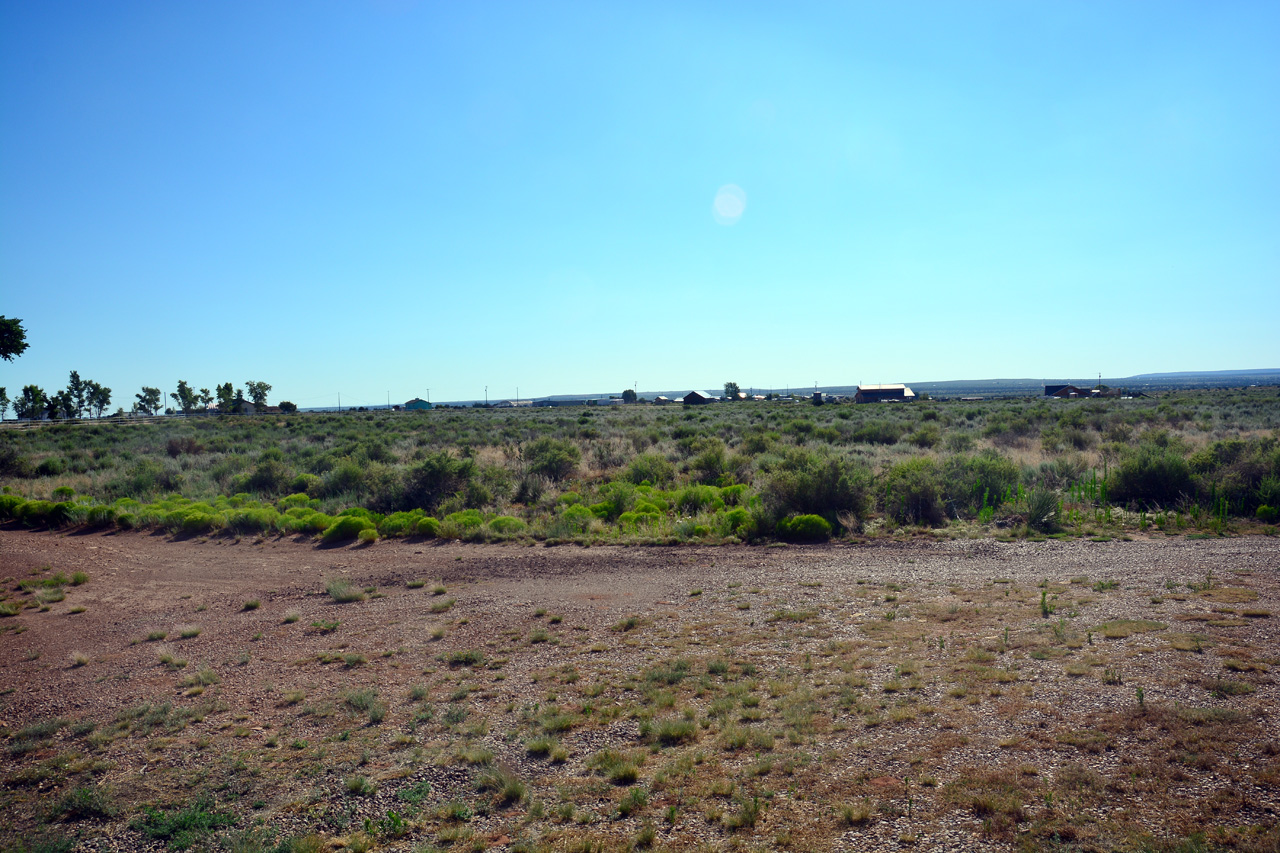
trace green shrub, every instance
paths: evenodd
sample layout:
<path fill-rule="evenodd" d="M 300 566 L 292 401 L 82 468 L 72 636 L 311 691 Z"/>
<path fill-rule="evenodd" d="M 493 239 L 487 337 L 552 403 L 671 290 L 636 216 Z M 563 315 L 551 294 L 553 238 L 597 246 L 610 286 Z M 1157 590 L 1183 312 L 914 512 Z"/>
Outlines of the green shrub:
<path fill-rule="evenodd" d="M 300 494 L 306 497 L 314 497 L 322 493 L 324 486 L 324 481 L 320 476 L 309 473 L 302 473 L 293 478 L 288 489 L 294 494 L 289 497 L 294 497 Z"/>
<path fill-rule="evenodd" d="M 1107 485 L 1111 500 L 1124 504 L 1167 506 L 1175 504 L 1182 498 L 1193 496 L 1195 491 L 1188 462 L 1177 449 L 1153 443 L 1146 443 L 1126 455 L 1111 472 Z"/>
<path fill-rule="evenodd" d="M 426 516 L 419 520 L 416 527 L 416 533 L 423 538 L 433 539 L 439 537 L 441 527 L 440 522 L 432 516 Z"/>
<path fill-rule="evenodd" d="M 762 488 L 761 497 L 768 511 L 775 517 L 791 515 L 821 515 L 831 523 L 844 513 L 860 519 L 869 512 L 872 479 L 871 471 L 865 463 L 829 453 L 822 453 L 796 448 L 785 453 L 778 467 Z"/>
<path fill-rule="evenodd" d="M 820 516 L 812 514 L 808 514 L 781 519 L 775 527 L 778 537 L 788 541 L 805 542 L 825 541 L 830 538 L 832 528 L 830 523 Z"/>
<path fill-rule="evenodd" d="M 1016 490 L 1019 479 L 1019 468 L 1015 462 L 993 450 L 988 450 L 974 456 L 956 455 L 946 460 L 943 466 L 943 478 L 948 507 L 971 516 L 976 515 L 985 506 L 998 507 L 1006 494 L 1011 494 Z"/>
<path fill-rule="evenodd" d="M 522 447 L 522 457 L 529 472 L 544 476 L 553 481 L 560 481 L 573 474 L 581 458 L 581 452 L 576 445 L 566 440 L 543 436 Z"/>
<path fill-rule="evenodd" d="M 89 527 L 105 527 L 114 525 L 116 521 L 117 511 L 113 506 L 107 505 L 97 505 L 88 508 L 86 511 L 85 522 Z"/>
<path fill-rule="evenodd" d="M 851 439 L 857 443 L 864 443 L 890 445 L 898 443 L 907 429 L 901 424 L 885 421 L 871 421 L 862 425 L 851 433 Z"/>
<path fill-rule="evenodd" d="M 945 518 L 942 498 L 941 473 L 936 462 L 929 457 L 917 457 L 905 460 L 894 465 L 884 474 L 881 485 L 882 507 L 886 514 L 898 523 L 939 525 Z"/>
<path fill-rule="evenodd" d="M 6 519 L 17 518 L 19 509 L 26 501 L 21 497 L 14 495 L 0 495 L 0 518 Z"/>
<path fill-rule="evenodd" d="M 484 523 L 484 518 L 481 512 L 475 509 L 467 509 L 449 514 L 442 520 L 440 535 L 445 538 L 458 539 L 466 538 L 480 530 Z"/>
<path fill-rule="evenodd" d="M 14 518 L 29 527 L 42 527 L 57 528 L 72 522 L 77 516 L 80 510 L 73 502 L 68 501 L 54 502 L 41 500 L 27 501 L 14 509 Z"/>
<path fill-rule="evenodd" d="M 693 515 L 705 510 L 714 512 L 723 509 L 724 503 L 719 494 L 719 489 L 713 486 L 703 485 L 692 485 L 680 491 L 676 500 L 676 505 L 682 513 Z"/>
<path fill-rule="evenodd" d="M 206 534 L 215 530 L 222 526 L 223 521 L 222 516 L 196 510 L 198 511 L 181 512 L 172 514 L 178 530 L 185 535 L 189 536 Z"/>
<path fill-rule="evenodd" d="M 331 543 L 355 539 L 359 537 L 362 530 L 369 529 L 377 529 L 369 519 L 353 516 L 341 516 L 333 520 L 332 524 L 322 532 L 322 539 L 327 543 Z"/>
<path fill-rule="evenodd" d="M 556 539 L 567 538 L 581 535 L 590 530 L 591 524 L 595 517 L 589 508 L 581 504 L 574 504 L 567 507 L 547 525 L 547 537 Z"/>
<path fill-rule="evenodd" d="M 397 511 L 384 518 L 378 527 L 378 532 L 385 537 L 401 537 L 408 536 L 414 533 L 423 515 L 422 510 L 415 510 L 411 512 Z"/>
<path fill-rule="evenodd" d="M 143 806 L 142 815 L 132 821 L 131 827 L 154 839 L 167 841 L 171 849 L 184 850 L 202 842 L 208 836 L 219 830 L 234 826 L 238 820 L 232 813 L 217 811 L 211 798 L 207 794 L 197 798 L 184 807 L 171 811 L 164 811 L 151 807 Z"/>
<path fill-rule="evenodd" d="M 925 424 L 920 427 L 907 438 L 908 442 L 920 448 L 930 448 L 935 446 L 941 442 L 942 436 L 940 428 L 935 424 Z"/>
<path fill-rule="evenodd" d="M 280 460 L 268 458 L 260 462 L 246 480 L 246 486 L 247 490 L 267 495 L 277 495 L 292 486 L 292 473 Z"/>
<path fill-rule="evenodd" d="M 735 535 L 744 540 L 748 540 L 754 537 L 758 530 L 756 519 L 748 510 L 742 507 L 735 507 L 721 515 L 726 534 Z"/>
<path fill-rule="evenodd" d="M 244 507 L 227 515 L 227 526 L 237 533 L 246 534 L 269 533 L 276 529 L 280 520 L 280 515 L 274 508 L 255 506 L 253 507 Z"/>
<path fill-rule="evenodd" d="M 503 535 L 508 535 L 517 534 L 525 531 L 527 527 L 526 523 L 522 520 L 518 518 L 507 516 L 500 516 L 493 519 L 488 523 L 489 529 L 496 533 Z"/>
<path fill-rule="evenodd" d="M 361 495 L 364 490 L 364 471 L 360 465 L 350 460 L 345 460 L 325 473 L 320 491 L 322 497 L 340 497 L 346 495 Z"/>
<path fill-rule="evenodd" d="M 624 475 L 625 479 L 635 485 L 645 483 L 661 486 L 670 483 L 674 478 L 674 466 L 664 457 L 655 453 L 645 453 L 634 457 L 628 465 Z"/>

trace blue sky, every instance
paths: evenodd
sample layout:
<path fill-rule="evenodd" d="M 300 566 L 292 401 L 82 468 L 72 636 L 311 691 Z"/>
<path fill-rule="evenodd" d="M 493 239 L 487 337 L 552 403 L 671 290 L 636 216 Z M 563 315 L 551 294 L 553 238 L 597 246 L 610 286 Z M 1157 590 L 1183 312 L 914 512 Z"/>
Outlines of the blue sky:
<path fill-rule="evenodd" d="M 430 399 L 506 398 L 560 393 L 715 387 L 730 379 L 756 388 L 995 377 L 1066 377 L 1280 366 L 1280 5 L 1273 2 L 632 3 L 225 2 L 0 2 L 0 314 L 24 319 L 31 348 L 0 371 L 11 397 L 27 382 L 58 390 L 71 369 L 111 387 L 126 409 L 140 387 L 268 380 L 273 397 L 305 406 Z"/>

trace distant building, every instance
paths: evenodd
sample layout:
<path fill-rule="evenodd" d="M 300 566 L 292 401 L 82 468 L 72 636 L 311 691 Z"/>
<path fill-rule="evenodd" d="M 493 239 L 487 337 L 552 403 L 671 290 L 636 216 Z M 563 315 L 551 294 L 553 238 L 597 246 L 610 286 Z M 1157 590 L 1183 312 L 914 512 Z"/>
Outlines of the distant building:
<path fill-rule="evenodd" d="M 1044 396 L 1064 399 L 1068 398 L 1087 397 L 1092 395 L 1089 389 L 1083 389 L 1073 385 L 1067 384 L 1046 384 L 1044 387 Z"/>
<path fill-rule="evenodd" d="M 659 405 L 665 405 L 670 403 L 671 399 L 663 395 L 658 395 L 653 399 L 653 403 Z"/>
<path fill-rule="evenodd" d="M 682 399 L 686 405 L 702 405 L 715 402 L 717 398 L 702 391 L 694 390 L 685 395 Z"/>
<path fill-rule="evenodd" d="M 854 396 L 854 403 L 899 402 L 912 402 L 916 397 L 915 393 L 907 386 L 903 384 L 876 384 L 874 385 L 859 385 Z"/>
<path fill-rule="evenodd" d="M 494 404 L 493 408 L 517 408 L 532 407 L 533 404 L 531 400 L 524 399 L 526 400 L 507 400 Z"/>
<path fill-rule="evenodd" d="M 433 404 L 419 398 L 415 398 L 404 404 L 404 409 L 409 410 L 429 410 L 433 409 Z"/>

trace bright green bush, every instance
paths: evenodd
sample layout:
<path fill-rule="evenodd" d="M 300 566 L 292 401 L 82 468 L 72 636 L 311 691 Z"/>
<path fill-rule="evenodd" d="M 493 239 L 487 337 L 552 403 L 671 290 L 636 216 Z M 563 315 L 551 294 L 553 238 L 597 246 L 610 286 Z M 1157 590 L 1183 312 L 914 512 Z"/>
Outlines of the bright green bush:
<path fill-rule="evenodd" d="M 227 526 L 236 533 L 247 534 L 269 533 L 276 530 L 280 519 L 280 514 L 270 507 L 252 506 L 238 509 L 227 514 Z"/>
<path fill-rule="evenodd" d="M 40 527 L 51 526 L 51 515 L 54 511 L 55 503 L 45 500 L 31 500 L 14 507 L 14 518 L 26 526 L 31 527 Z"/>
<path fill-rule="evenodd" d="M 412 535 L 416 530 L 419 521 L 423 516 L 422 510 L 415 510 L 411 512 L 395 512 L 384 518 L 378 528 L 380 534 L 386 537 L 402 537 Z"/>
<path fill-rule="evenodd" d="M 18 510 L 26 501 L 21 497 L 14 495 L 0 495 L 0 518 L 6 519 L 18 517 Z"/>
<path fill-rule="evenodd" d="M 85 523 L 91 527 L 106 527 L 114 525 L 116 520 L 117 512 L 116 508 L 110 505 L 95 505 L 87 509 L 86 514 Z"/>
<path fill-rule="evenodd" d="M 588 507 L 581 504 L 575 504 L 568 507 L 548 525 L 548 535 L 554 538 L 563 538 L 571 536 L 581 535 L 590 529 L 594 516 Z"/>
<path fill-rule="evenodd" d="M 527 527 L 526 523 L 522 520 L 518 518 L 507 516 L 500 516 L 491 520 L 488 524 L 489 529 L 494 532 L 503 535 L 508 535 L 517 534 L 525 531 Z"/>
<path fill-rule="evenodd" d="M 202 511 L 196 510 L 192 511 L 174 513 L 172 520 L 177 530 L 186 535 L 200 535 L 209 533 L 221 527 L 223 523 L 222 517 Z"/>
<path fill-rule="evenodd" d="M 439 537 L 441 527 L 440 522 L 432 516 L 426 516 L 419 520 L 416 527 L 416 531 L 418 535 L 424 538 L 433 539 Z"/>
<path fill-rule="evenodd" d="M 692 485 L 680 491 L 676 501 L 676 505 L 682 513 L 692 515 L 705 510 L 714 512 L 724 508 L 724 502 L 719 495 L 719 489 L 713 486 L 703 485 Z"/>
<path fill-rule="evenodd" d="M 339 516 L 322 534 L 322 539 L 327 543 L 331 543 L 356 539 L 364 529 L 376 529 L 370 520 L 357 516 Z"/>
<path fill-rule="evenodd" d="M 832 527 L 825 519 L 818 515 L 808 514 L 781 519 L 777 524 L 775 530 L 779 538 L 789 541 L 802 542 L 811 542 L 824 541 L 830 538 Z"/>
<path fill-rule="evenodd" d="M 726 535 L 735 535 L 744 540 L 753 539 L 757 532 L 757 523 L 755 517 L 746 508 L 736 507 L 727 511 L 722 516 Z"/>

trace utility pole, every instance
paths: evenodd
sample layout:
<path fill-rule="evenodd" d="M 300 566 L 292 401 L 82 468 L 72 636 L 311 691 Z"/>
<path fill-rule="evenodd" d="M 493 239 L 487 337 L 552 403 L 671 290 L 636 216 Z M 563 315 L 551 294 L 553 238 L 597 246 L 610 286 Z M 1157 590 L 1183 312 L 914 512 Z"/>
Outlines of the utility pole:
<path fill-rule="evenodd" d="M 338 392 L 338 412 L 341 413 L 342 409 L 340 392 Z"/>
<path fill-rule="evenodd" d="M 487 409 L 488 407 L 488 403 L 487 384 L 485 387 L 485 405 Z"/>
<path fill-rule="evenodd" d="M 430 403 L 430 390 L 431 389 L 427 388 L 427 402 Z"/>

